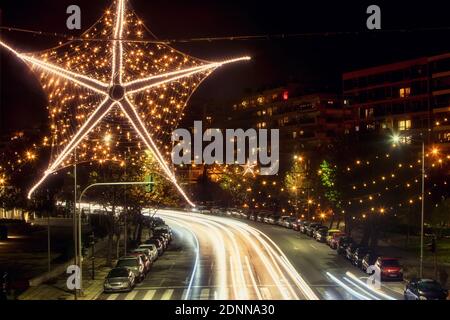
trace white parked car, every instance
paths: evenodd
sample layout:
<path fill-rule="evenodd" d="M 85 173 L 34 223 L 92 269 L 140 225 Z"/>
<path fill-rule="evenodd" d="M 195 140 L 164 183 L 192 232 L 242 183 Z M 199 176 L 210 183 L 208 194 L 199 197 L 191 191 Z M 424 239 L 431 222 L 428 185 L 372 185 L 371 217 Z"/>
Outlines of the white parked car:
<path fill-rule="evenodd" d="M 150 258 L 153 262 L 157 260 L 158 256 L 158 251 L 155 245 L 153 244 L 141 244 L 138 248 L 133 251 L 140 250 L 148 250 L 150 254 Z"/>

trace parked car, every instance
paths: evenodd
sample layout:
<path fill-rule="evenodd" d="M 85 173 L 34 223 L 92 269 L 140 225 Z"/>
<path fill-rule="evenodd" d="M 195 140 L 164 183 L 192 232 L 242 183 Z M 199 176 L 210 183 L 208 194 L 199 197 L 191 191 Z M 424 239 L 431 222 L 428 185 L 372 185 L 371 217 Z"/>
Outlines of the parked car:
<path fill-rule="evenodd" d="M 140 257 L 138 256 L 125 256 L 120 258 L 117 262 L 115 267 L 118 268 L 127 268 L 131 270 L 134 274 L 137 281 L 141 281 L 144 279 L 145 275 L 144 264 Z"/>
<path fill-rule="evenodd" d="M 404 300 L 446 300 L 448 296 L 448 290 L 444 289 L 437 281 L 430 279 L 412 279 L 406 286 L 404 292 Z"/>
<path fill-rule="evenodd" d="M 251 213 L 253 214 L 250 214 L 249 219 L 253 221 L 256 221 L 257 215 L 255 213 Z"/>
<path fill-rule="evenodd" d="M 328 234 L 328 228 L 326 227 L 322 227 L 315 231 L 315 239 L 319 242 L 326 242 L 326 238 Z"/>
<path fill-rule="evenodd" d="M 285 223 L 289 217 L 290 216 L 280 216 L 276 222 L 277 225 L 284 227 L 286 227 Z"/>
<path fill-rule="evenodd" d="M 307 226 L 312 222 L 308 221 L 299 221 L 299 231 L 302 233 L 306 234 L 306 230 Z"/>
<path fill-rule="evenodd" d="M 247 210 L 240 210 L 240 218 L 245 219 L 249 219 L 250 216 L 250 212 Z"/>
<path fill-rule="evenodd" d="M 144 273 L 145 275 L 149 273 L 152 265 L 153 263 L 150 259 L 145 253 L 133 252 L 129 255 L 132 256 L 140 257 L 144 265 Z"/>
<path fill-rule="evenodd" d="M 166 245 L 167 245 L 171 242 L 172 238 L 172 236 L 167 231 L 163 230 L 153 230 L 153 237 L 164 237 L 165 239 Z"/>
<path fill-rule="evenodd" d="M 105 279 L 104 284 L 104 292 L 108 293 L 113 292 L 123 292 L 130 291 L 134 288 L 135 284 L 135 275 L 133 271 L 127 268 L 113 268 L 108 274 Z"/>
<path fill-rule="evenodd" d="M 368 267 L 374 265 L 378 258 L 378 255 L 372 252 L 373 253 L 367 253 L 363 258 L 361 262 L 361 269 L 365 272 L 367 272 Z"/>
<path fill-rule="evenodd" d="M 294 228 L 294 224 L 297 224 L 297 218 L 290 216 L 288 218 L 284 220 L 284 222 L 283 226 L 286 228 L 292 229 Z"/>
<path fill-rule="evenodd" d="M 257 213 L 256 220 L 258 222 L 264 222 L 265 214 L 261 213 L 259 213 L 258 215 Z"/>
<path fill-rule="evenodd" d="M 359 246 L 359 245 L 355 243 L 352 243 L 348 245 L 346 249 L 345 256 L 349 261 L 352 261 L 353 257 L 354 254 L 356 250 Z"/>
<path fill-rule="evenodd" d="M 199 206 L 195 209 L 197 209 L 199 213 L 206 214 L 210 214 L 211 212 L 211 211 L 208 207 L 204 206 Z"/>
<path fill-rule="evenodd" d="M 300 225 L 301 221 L 298 219 L 292 217 L 291 224 L 291 228 L 295 231 L 300 231 Z"/>
<path fill-rule="evenodd" d="M 344 236 L 339 238 L 337 246 L 337 253 L 340 254 L 345 254 L 346 252 L 347 247 L 352 243 L 353 243 L 353 239 L 352 238 L 348 236 Z"/>
<path fill-rule="evenodd" d="M 265 223 L 269 223 L 269 220 L 272 216 L 272 214 L 266 214 L 263 218 L 263 222 Z"/>
<path fill-rule="evenodd" d="M 267 219 L 267 222 L 266 223 L 273 225 L 275 225 L 278 220 L 281 217 L 278 215 L 269 215 Z"/>
<path fill-rule="evenodd" d="M 363 259 L 367 254 L 372 252 L 373 251 L 369 248 L 364 246 L 361 246 L 357 248 L 353 254 L 351 261 L 355 266 L 360 267 Z"/>
<path fill-rule="evenodd" d="M 329 239 L 329 244 L 330 248 L 335 249 L 337 249 L 338 245 L 338 242 L 340 238 L 345 236 L 347 235 L 343 232 L 339 232 L 341 233 L 335 233 L 332 235 L 330 241 Z"/>
<path fill-rule="evenodd" d="M 399 259 L 395 258 L 383 257 L 379 257 L 376 262 L 375 265 L 376 268 L 379 269 L 381 278 L 382 281 L 389 280 L 397 280 L 402 281 L 403 279 L 403 269 L 399 263 Z"/>
<path fill-rule="evenodd" d="M 311 237 L 313 237 L 315 231 L 322 226 L 320 223 L 319 223 L 313 222 L 315 223 L 312 223 L 308 225 L 306 234 Z"/>
<path fill-rule="evenodd" d="M 147 255 L 149 259 L 153 262 L 157 260 L 158 256 L 158 252 L 155 245 L 151 244 L 142 244 L 137 248 L 131 251 L 134 253 L 143 253 Z"/>
<path fill-rule="evenodd" d="M 146 240 L 144 244 L 152 244 L 156 246 L 158 253 L 159 256 L 163 255 L 164 249 L 163 245 L 161 241 L 157 239 L 152 239 L 154 238 Z"/>
<path fill-rule="evenodd" d="M 160 241 L 163 247 L 163 250 L 166 250 L 168 246 L 168 242 L 167 238 L 162 235 L 155 235 L 150 238 L 151 239 L 155 239 Z"/>
<path fill-rule="evenodd" d="M 327 234 L 325 242 L 329 245 L 332 238 L 333 234 L 339 233 L 343 233 L 338 229 L 329 229 L 327 233 Z"/>

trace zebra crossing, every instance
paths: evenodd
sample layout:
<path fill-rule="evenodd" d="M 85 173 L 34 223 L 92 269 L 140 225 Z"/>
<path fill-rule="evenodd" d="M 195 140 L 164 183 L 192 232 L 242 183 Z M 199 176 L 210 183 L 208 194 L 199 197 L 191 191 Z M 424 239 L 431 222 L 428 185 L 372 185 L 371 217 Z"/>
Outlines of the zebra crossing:
<path fill-rule="evenodd" d="M 187 288 L 158 288 L 150 289 L 137 287 L 132 292 L 118 293 L 102 293 L 96 300 L 183 300 L 185 297 L 187 292 Z M 217 297 L 217 288 L 194 288 L 191 293 L 190 300 L 215 300 Z M 269 287 L 260 287 L 263 299 L 270 300 L 274 298 Z"/>

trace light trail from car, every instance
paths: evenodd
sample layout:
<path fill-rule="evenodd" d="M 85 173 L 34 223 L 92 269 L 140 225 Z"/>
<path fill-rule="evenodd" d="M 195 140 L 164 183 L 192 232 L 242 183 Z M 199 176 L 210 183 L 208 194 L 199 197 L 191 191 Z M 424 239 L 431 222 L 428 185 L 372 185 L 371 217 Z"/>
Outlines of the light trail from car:
<path fill-rule="evenodd" d="M 163 218 L 180 223 L 191 231 L 196 234 L 199 242 L 201 265 L 209 263 L 209 267 L 213 270 L 209 278 L 203 274 L 199 275 L 202 279 L 200 287 L 215 288 L 214 296 L 220 299 L 286 299 L 319 299 L 313 291 L 292 265 L 278 246 L 265 234 L 243 222 L 221 217 L 203 215 L 198 213 L 170 210 L 161 210 L 157 213 Z M 261 294 L 264 289 L 266 295 Z"/>
<path fill-rule="evenodd" d="M 376 294 L 388 300 L 396 300 L 394 297 L 390 296 L 379 290 L 374 289 L 374 288 L 360 280 L 357 276 L 352 273 L 348 271 L 345 274 L 351 278 L 360 285 L 365 288 L 366 288 Z"/>

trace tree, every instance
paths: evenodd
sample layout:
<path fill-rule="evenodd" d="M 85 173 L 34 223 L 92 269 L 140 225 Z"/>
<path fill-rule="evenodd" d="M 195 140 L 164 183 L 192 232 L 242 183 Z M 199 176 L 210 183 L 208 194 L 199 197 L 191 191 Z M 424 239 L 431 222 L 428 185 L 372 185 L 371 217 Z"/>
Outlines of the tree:
<path fill-rule="evenodd" d="M 341 208 L 341 204 L 342 192 L 338 189 L 337 172 L 337 166 L 332 164 L 326 160 L 323 160 L 319 166 L 319 170 L 320 184 L 323 197 L 326 201 L 326 205 L 330 208 L 332 212 L 331 217 L 330 228 L 332 225 L 334 220 L 334 216 L 339 214 Z M 347 229 L 347 222 L 346 227 Z"/>
<path fill-rule="evenodd" d="M 299 199 L 301 196 L 301 194 L 305 194 L 305 190 L 311 189 L 311 182 L 308 176 L 307 169 L 305 164 L 301 158 L 299 159 L 295 158 L 290 169 L 285 175 L 284 184 L 290 202 L 294 208 L 295 211 L 298 215 L 299 205 Z M 304 205 L 308 201 L 307 197 L 303 197 L 304 201 Z"/>

